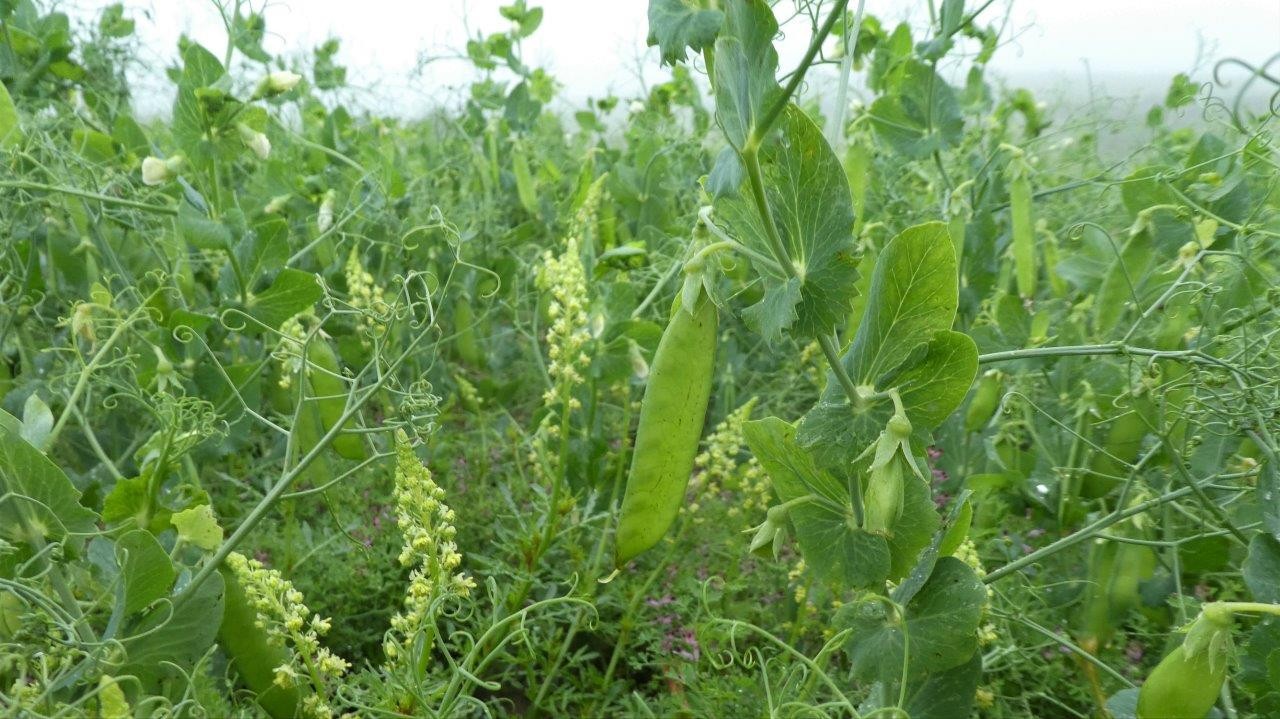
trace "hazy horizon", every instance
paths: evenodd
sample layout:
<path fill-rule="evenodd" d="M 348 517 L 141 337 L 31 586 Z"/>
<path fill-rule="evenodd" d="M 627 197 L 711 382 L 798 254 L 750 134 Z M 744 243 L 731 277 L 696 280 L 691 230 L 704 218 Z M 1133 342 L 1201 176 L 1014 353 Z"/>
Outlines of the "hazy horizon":
<path fill-rule="evenodd" d="M 1140 111 L 1162 98 L 1174 73 L 1189 72 L 1198 82 L 1211 78 L 1211 59 L 1233 56 L 1258 65 L 1280 50 L 1280 2 L 1237 0 L 1203 13 L 1203 3 L 1181 0 L 1174 2 L 1084 0 L 1074 3 L 1014 2 L 997 2 L 983 14 L 989 23 L 1003 18 L 1009 42 L 994 55 L 989 74 L 1012 85 L 1028 87 L 1048 100 L 1073 105 L 1088 99 L 1090 90 L 1134 103 Z M 343 41 L 338 61 L 349 68 L 348 101 L 410 118 L 457 97 L 476 75 L 467 61 L 448 58 L 473 36 L 507 27 L 498 12 L 500 0 L 437 0 L 429 12 L 421 5 L 406 19 L 402 1 L 366 0 L 358 13 L 339 0 L 297 0 L 293 3 L 271 2 L 265 6 L 268 36 L 263 46 L 273 54 L 296 58 L 333 36 Z M 645 41 L 647 0 L 601 3 L 588 0 L 551 0 L 529 3 L 544 8 L 544 23 L 523 48 L 528 62 L 547 69 L 562 85 L 560 100 L 570 106 L 610 94 L 626 98 L 669 76 Z M 174 61 L 178 37 L 184 33 L 221 54 L 226 35 L 211 0 L 124 0 L 135 20 L 146 66 L 134 69 L 131 79 L 141 91 L 135 101 L 140 115 L 162 118 L 168 111 L 173 91 L 162 70 Z M 917 28 L 928 22 L 924 4 L 905 0 L 872 1 L 865 8 L 889 26 L 907 20 Z M 807 44 L 807 32 L 795 31 L 779 42 L 782 67 L 793 65 Z M 75 16 L 87 20 L 110 1 L 79 0 L 62 5 Z M 413 71 L 423 57 L 434 58 L 418 76 Z M 1237 68 L 1232 75 L 1238 85 L 1245 75 Z M 820 83 L 824 68 L 818 68 L 813 82 Z"/>

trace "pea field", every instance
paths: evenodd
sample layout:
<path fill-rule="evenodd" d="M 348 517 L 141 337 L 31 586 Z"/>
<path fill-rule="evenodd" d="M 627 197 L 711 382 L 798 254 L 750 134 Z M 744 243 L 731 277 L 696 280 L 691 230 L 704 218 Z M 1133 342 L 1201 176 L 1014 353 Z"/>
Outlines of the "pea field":
<path fill-rule="evenodd" d="M 903 23 L 864 0 L 647 0 L 648 46 L 632 48 L 662 79 L 633 93 L 570 101 L 567 85 L 523 51 L 558 2 L 506 4 L 453 57 L 475 76 L 453 100 L 411 117 L 357 99 L 340 38 L 274 55 L 266 3 L 213 1 L 226 33 L 217 45 L 174 35 L 164 48 L 144 47 L 134 11 L 100 2 L 90 12 L 40 0 L 0 1 L 0 718 L 269 717 L 624 717 L 964 719 L 1280 717 L 1280 346 L 1280 57 L 1220 57 L 1159 81 L 1158 99 L 1121 119 L 1014 84 L 989 67 L 1011 44 L 1008 2 L 928 0 L 923 22 Z M 164 114 L 142 114 L 137 69 L 158 55 L 155 77 L 173 100 Z"/>

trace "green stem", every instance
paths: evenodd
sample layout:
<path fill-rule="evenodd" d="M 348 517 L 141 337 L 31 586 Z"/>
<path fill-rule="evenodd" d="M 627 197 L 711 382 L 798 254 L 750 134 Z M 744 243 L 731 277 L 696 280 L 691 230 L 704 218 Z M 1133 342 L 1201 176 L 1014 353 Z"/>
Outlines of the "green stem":
<path fill-rule="evenodd" d="M 1133 356 L 1172 360 L 1221 368 L 1231 372 L 1238 377 L 1242 376 L 1268 383 L 1272 380 L 1241 369 L 1228 362 L 1197 349 L 1175 350 L 1164 350 L 1131 346 L 1120 342 L 1105 344 L 1029 348 L 981 354 L 978 358 L 980 364 L 1035 358 L 1075 356 Z"/>
<path fill-rule="evenodd" d="M 808 69 L 812 64 L 823 43 L 832 30 L 836 21 L 843 16 L 849 0 L 837 0 L 826 20 L 812 39 L 810 44 L 796 70 L 792 73 L 788 82 L 782 93 L 777 97 L 758 123 L 753 125 L 747 142 L 747 146 L 757 146 L 789 102 L 805 76 Z"/>
<path fill-rule="evenodd" d="M 191 599 L 200 586 L 214 573 L 226 558 L 266 516 L 268 512 L 302 474 L 328 447 L 337 436 L 344 431 L 344 426 L 360 412 L 367 401 L 380 392 L 407 358 L 414 353 L 418 345 L 429 333 L 420 331 L 409 343 L 405 350 L 390 363 L 378 376 L 377 380 L 363 393 L 352 400 L 330 428 L 315 444 L 267 493 L 194 576 L 191 581 L 174 599 L 174 611 L 178 609 Z"/>
<path fill-rule="evenodd" d="M 1212 606 L 1217 607 L 1224 611 L 1234 613 L 1255 613 L 1268 614 L 1276 616 L 1280 616 L 1280 604 L 1275 604 L 1256 602 L 1238 602 L 1228 601 L 1226 602 L 1213 602 L 1205 606 Z"/>
<path fill-rule="evenodd" d="M 74 412 L 75 408 L 88 385 L 90 377 L 106 359 L 108 353 L 134 321 L 146 313 L 149 303 L 154 296 L 153 292 L 138 308 L 119 324 L 86 366 L 82 369 L 64 408 L 46 441 L 46 447 L 52 448 Z"/>
<path fill-rule="evenodd" d="M 770 208 L 765 191 L 763 173 L 759 161 L 758 148 L 752 146 L 742 152 L 741 156 L 747 170 L 752 197 L 766 231 L 766 238 L 771 252 L 785 275 L 790 279 L 802 279 L 792 261 L 783 242 Z"/>
<path fill-rule="evenodd" d="M 1126 519 L 1190 494 L 1194 492 L 1191 485 L 1167 492 L 1160 496 L 1131 506 L 1122 510 L 1116 510 L 1075 532 L 992 571 L 983 578 L 983 582 L 989 584 L 1019 571 L 1063 550 L 1087 540 L 1096 535 L 1106 528 Z M 1203 481 L 1207 483 L 1216 479 L 1216 475 Z M 1197 486 L 1203 482 L 1191 482 Z"/>
<path fill-rule="evenodd" d="M 837 93 L 835 116 L 833 117 L 828 139 L 833 149 L 839 154 L 843 148 L 845 137 L 845 122 L 853 57 L 856 52 L 865 8 L 865 0 L 859 0 L 852 27 L 846 26 L 843 36 L 843 54 L 840 67 L 840 77 Z"/>
<path fill-rule="evenodd" d="M 0 188 L 7 188 L 54 192 L 97 201 L 106 204 L 126 207 L 163 215 L 174 216 L 178 214 L 177 208 L 168 206 L 156 205 L 95 193 L 74 188 L 20 180 L 0 181 Z"/>
<path fill-rule="evenodd" d="M 1249 539 L 1244 534 L 1231 520 L 1213 498 L 1209 497 L 1203 488 L 1195 481 L 1166 435 L 1160 435 L 1160 441 L 1172 459 L 1171 463 L 1192 490 L 1200 504 L 1245 547 L 1249 546 Z"/>

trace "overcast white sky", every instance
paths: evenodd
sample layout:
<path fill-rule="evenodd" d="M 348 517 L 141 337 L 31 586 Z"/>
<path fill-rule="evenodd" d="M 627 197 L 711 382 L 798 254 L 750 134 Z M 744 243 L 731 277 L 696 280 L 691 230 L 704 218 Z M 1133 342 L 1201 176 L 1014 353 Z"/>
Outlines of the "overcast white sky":
<path fill-rule="evenodd" d="M 1257 64 L 1280 51 L 1280 0 L 1014 0 L 997 0 L 984 16 L 993 21 L 1007 15 L 1013 44 L 998 52 L 993 67 L 1013 81 L 1046 87 L 1080 87 L 1089 75 L 1110 93 L 1146 91 L 1162 94 L 1172 73 L 1197 69 L 1199 78 L 1209 79 L 1209 58 L 1236 56 Z M 420 77 L 411 72 L 422 54 L 441 55 L 464 46 L 466 37 L 507 27 L 498 13 L 499 0 L 273 0 L 266 4 L 269 52 L 288 53 L 313 47 L 332 35 L 344 42 L 339 59 L 350 68 L 351 83 L 367 91 L 359 94 L 386 110 L 411 114 L 441 99 L 469 78 L 467 63 L 452 61 L 433 62 Z M 616 93 L 623 96 L 636 93 L 641 75 L 650 83 L 666 77 L 645 45 L 647 0 L 529 0 L 545 9 L 544 24 L 525 46 L 525 58 L 551 71 L 563 84 L 569 102 Z M 146 60 L 153 72 L 172 61 L 178 36 L 184 32 L 220 54 L 226 38 L 211 0 L 124 0 L 138 21 Z M 867 0 L 866 9 L 888 23 L 906 19 L 919 23 L 927 17 L 924 0 Z M 144 113 L 167 108 L 166 82 L 158 79 L 144 85 L 155 89 L 137 100 Z M 798 58 L 807 40 L 798 29 L 781 44 L 784 68 Z M 111 2 L 106 0 L 68 0 L 65 6 L 91 13 Z"/>

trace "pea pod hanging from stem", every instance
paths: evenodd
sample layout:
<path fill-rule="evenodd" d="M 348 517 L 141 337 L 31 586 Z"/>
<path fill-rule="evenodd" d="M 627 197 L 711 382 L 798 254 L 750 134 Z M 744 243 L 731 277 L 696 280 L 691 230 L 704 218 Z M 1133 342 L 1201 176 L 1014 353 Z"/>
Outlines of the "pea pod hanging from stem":
<path fill-rule="evenodd" d="M 676 518 L 692 471 L 712 386 L 718 322 L 717 308 L 705 291 L 699 288 L 694 302 L 683 306 L 678 302 L 671 319 L 661 338 L 649 370 L 649 378 L 642 403 L 634 450 L 615 540 L 615 562 L 618 567 L 658 543 Z"/>
<path fill-rule="evenodd" d="M 1036 293 L 1037 267 L 1035 230 L 1032 212 L 1032 191 L 1029 176 L 1030 168 L 1019 149 L 1006 170 L 1009 198 L 1011 243 L 1018 294 L 1025 298 L 1034 298 Z"/>
<path fill-rule="evenodd" d="M 1206 604 L 1200 615 L 1190 627 L 1186 640 L 1163 658 L 1148 676 L 1139 693 L 1136 712 L 1139 719 L 1203 719 L 1216 703 L 1226 678 L 1230 653 L 1233 616 L 1229 603 Z"/>

